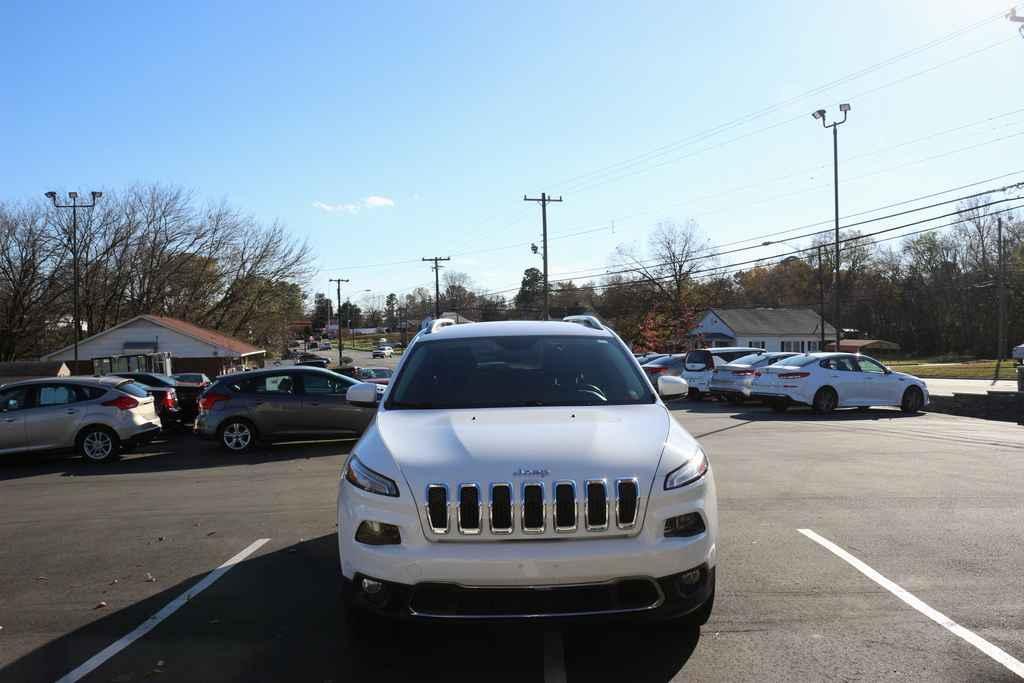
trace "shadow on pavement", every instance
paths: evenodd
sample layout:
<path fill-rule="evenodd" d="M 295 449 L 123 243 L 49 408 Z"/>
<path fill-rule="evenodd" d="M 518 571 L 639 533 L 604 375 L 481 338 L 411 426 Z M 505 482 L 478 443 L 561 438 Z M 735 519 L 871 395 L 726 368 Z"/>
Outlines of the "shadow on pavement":
<path fill-rule="evenodd" d="M 352 639 L 339 598 L 337 545 L 333 533 L 245 560 L 135 643 L 99 667 L 87 680 L 130 681 L 149 679 L 183 681 L 371 681 L 464 680 L 484 673 L 488 681 L 543 680 L 544 628 L 538 624 L 505 624 L 389 623 L 371 638 Z M 565 627 L 565 660 L 570 680 L 669 681 L 692 654 L 699 637 L 698 629 L 678 630 L 668 626 L 603 625 Z M 129 632 L 206 575 L 195 576 L 149 598 L 102 617 L 27 654 L 0 671 L 0 680 L 55 680 Z"/>
<path fill-rule="evenodd" d="M 731 416 L 733 419 L 747 421 L 805 422 L 809 420 L 827 422 L 850 422 L 875 421 L 897 419 L 912 419 L 925 416 L 924 412 L 914 413 L 904 413 L 895 408 L 873 408 L 865 410 L 843 408 L 826 415 L 815 414 L 810 408 L 794 407 L 783 413 L 777 413 L 766 408 L 758 411 L 741 408 L 742 412 L 738 412 Z M 733 413 L 738 409 L 734 408 Z"/>
<path fill-rule="evenodd" d="M 102 464 L 88 463 L 70 453 L 24 454 L 4 456 L 0 468 L 0 481 L 50 474 L 80 477 L 145 473 L 250 465 L 305 458 L 346 455 L 357 439 L 324 440 L 276 443 L 271 445 L 257 445 L 249 452 L 242 454 L 229 453 L 213 442 L 203 440 L 191 434 L 170 433 L 159 436 L 154 442 L 124 454 L 120 461 Z"/>

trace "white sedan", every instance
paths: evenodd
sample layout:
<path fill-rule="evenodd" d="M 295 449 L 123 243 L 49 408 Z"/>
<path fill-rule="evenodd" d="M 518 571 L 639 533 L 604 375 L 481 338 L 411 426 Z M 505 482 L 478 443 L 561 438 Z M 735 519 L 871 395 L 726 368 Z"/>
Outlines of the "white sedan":
<path fill-rule="evenodd" d="M 919 412 L 929 401 L 927 386 L 923 380 L 904 373 L 894 372 L 873 358 L 857 354 L 841 353 L 813 353 L 798 355 L 761 369 L 751 385 L 751 397 L 762 399 L 778 412 L 784 411 L 790 405 L 809 405 L 818 413 L 829 413 L 838 408 L 850 407 L 897 406 L 905 412 Z"/>

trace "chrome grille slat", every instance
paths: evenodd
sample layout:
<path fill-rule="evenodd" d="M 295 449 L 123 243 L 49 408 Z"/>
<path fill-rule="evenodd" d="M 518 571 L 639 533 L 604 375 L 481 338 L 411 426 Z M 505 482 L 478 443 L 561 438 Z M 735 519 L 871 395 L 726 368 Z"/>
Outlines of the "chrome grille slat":
<path fill-rule="evenodd" d="M 616 524 L 619 529 L 631 529 L 635 527 L 639 509 L 639 484 L 637 478 L 616 479 L 616 501 L 615 505 L 616 515 Z"/>
<path fill-rule="evenodd" d="M 575 481 L 557 481 L 554 486 L 553 515 L 553 523 L 555 531 L 564 533 L 575 531 L 577 527 L 577 495 Z M 560 500 L 560 496 L 564 498 L 567 493 L 569 501 Z M 568 513 L 568 519 L 562 519 L 564 513 Z"/>
<path fill-rule="evenodd" d="M 586 530 L 591 531 L 604 531 L 608 529 L 608 508 L 607 485 L 605 480 L 586 480 L 585 485 L 586 509 Z"/>
<path fill-rule="evenodd" d="M 447 534 L 449 530 L 448 491 L 447 484 L 428 484 L 425 504 L 427 519 L 433 533 L 438 534 Z"/>
<path fill-rule="evenodd" d="M 526 482 L 522 485 L 521 526 L 524 533 L 531 534 L 543 534 L 546 528 L 546 512 L 547 506 L 544 493 L 544 484 L 538 481 Z M 535 521 L 540 524 L 531 524 Z"/>
<path fill-rule="evenodd" d="M 480 492 L 479 487 L 476 483 L 459 484 L 458 515 L 458 529 L 461 534 L 474 535 L 479 534 L 481 530 L 480 511 Z"/>
<path fill-rule="evenodd" d="M 514 506 L 512 498 L 512 484 L 505 482 L 490 484 L 489 511 L 489 526 L 492 534 L 505 535 L 512 534 L 514 529 Z M 502 524 L 496 524 L 496 517 Z M 507 518 L 507 524 L 503 523 Z"/>

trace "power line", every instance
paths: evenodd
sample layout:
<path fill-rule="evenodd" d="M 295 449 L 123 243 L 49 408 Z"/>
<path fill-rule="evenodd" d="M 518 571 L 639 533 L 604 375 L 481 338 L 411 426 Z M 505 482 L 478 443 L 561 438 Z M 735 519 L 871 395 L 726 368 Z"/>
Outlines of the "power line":
<path fill-rule="evenodd" d="M 694 134 L 659 147 L 646 153 L 559 181 L 554 184 L 569 187 L 577 184 L 580 180 L 611 171 L 617 171 L 648 159 L 666 154 L 679 147 L 695 143 L 729 129 L 764 116 L 804 99 L 814 96 L 850 81 L 857 79 L 973 31 L 1004 16 L 1004 11 L 988 16 L 972 24 L 963 27 L 882 61 L 810 89 L 802 93 Z"/>
<path fill-rule="evenodd" d="M 883 234 L 960 214 L 959 210 L 920 220 L 840 240 L 840 244 L 852 241 L 866 239 L 876 235 Z M 708 272 L 766 261 L 765 257 L 727 265 L 691 271 L 690 275 Z M 755 245 L 739 249 L 696 257 L 692 260 L 702 260 L 732 253 L 736 253 L 761 247 L 765 245 Z M 643 268 L 626 268 L 621 270 L 607 271 L 601 274 L 604 277 L 642 272 Z M 958 220 L 951 223 L 897 236 L 899 238 L 961 224 L 964 220 Z M 1017 201 L 1018 197 L 996 200 L 973 207 L 978 209 L 1011 201 Z M 995 192 L 1021 187 L 1024 183 L 990 190 L 990 192 L 978 193 L 970 196 L 975 197 Z M 816 245 L 808 248 L 791 251 L 782 256 L 787 256 L 816 250 Z M 498 294 L 516 291 L 517 287 L 507 289 L 497 290 L 490 290 L 486 294 Z M 831 231 L 825 230 L 793 237 L 792 239 L 801 239 Z M 855 224 L 860 225 L 887 219 L 893 216 L 887 216 Z M 552 283 L 571 282 L 573 278 L 552 279 Z M 673 275 L 668 277 L 647 278 L 648 281 L 665 280 L 671 279 Z M 667 265 L 666 261 L 650 264 L 650 266 Z M 1001 212 L 993 212 L 983 216 L 994 215 Z M 908 212 L 902 212 L 894 216 L 906 214 Z M 851 226 L 840 226 L 844 229 Z M 954 200 L 941 204 L 947 204 Z"/>

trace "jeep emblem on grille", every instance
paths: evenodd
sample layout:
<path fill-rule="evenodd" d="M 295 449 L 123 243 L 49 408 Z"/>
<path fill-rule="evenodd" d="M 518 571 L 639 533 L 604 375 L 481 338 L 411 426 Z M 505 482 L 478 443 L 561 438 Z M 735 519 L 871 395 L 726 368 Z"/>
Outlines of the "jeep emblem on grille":
<path fill-rule="evenodd" d="M 542 468 L 530 469 L 521 467 L 513 472 L 513 476 L 546 476 L 550 474 L 550 470 Z"/>

